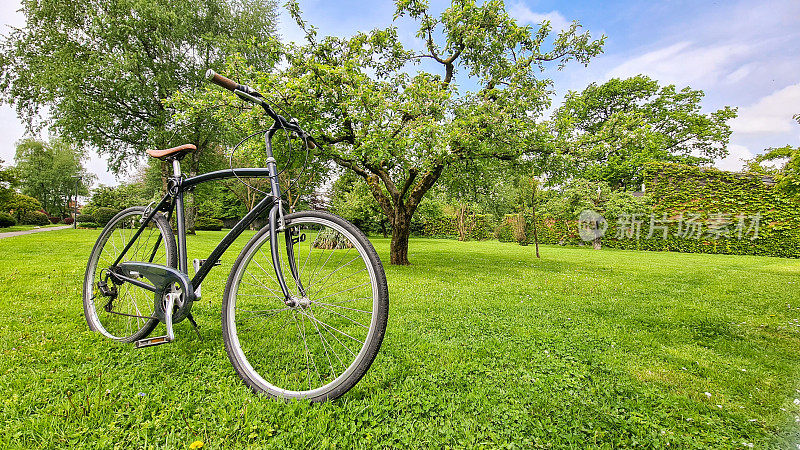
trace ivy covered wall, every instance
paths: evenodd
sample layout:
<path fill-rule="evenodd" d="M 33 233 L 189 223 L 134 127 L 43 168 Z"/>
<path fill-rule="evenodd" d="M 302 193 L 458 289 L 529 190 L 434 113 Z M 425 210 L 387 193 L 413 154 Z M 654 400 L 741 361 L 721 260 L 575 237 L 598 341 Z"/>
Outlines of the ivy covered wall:
<path fill-rule="evenodd" d="M 604 247 L 627 249 L 794 257 L 800 257 L 800 204 L 784 195 L 760 175 L 726 172 L 711 168 L 703 168 L 663 163 L 650 163 L 644 167 L 645 189 L 651 200 L 651 209 L 647 214 L 605 217 L 607 226 L 602 241 Z M 575 245 L 583 244 L 578 221 L 566 221 L 543 217 L 538 220 L 538 233 L 540 243 Z M 500 240 L 529 242 L 533 241 L 532 222 L 530 215 L 507 215 L 496 233 Z M 524 232 L 519 226 L 524 217 Z"/>

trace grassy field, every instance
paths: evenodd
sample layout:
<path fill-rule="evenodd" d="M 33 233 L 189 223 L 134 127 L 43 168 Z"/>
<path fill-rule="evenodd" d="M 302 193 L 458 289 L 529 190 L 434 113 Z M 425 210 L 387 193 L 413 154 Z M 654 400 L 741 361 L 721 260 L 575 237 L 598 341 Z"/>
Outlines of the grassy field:
<path fill-rule="evenodd" d="M 243 242 L 237 242 L 203 287 L 204 299 L 194 305 L 203 338 L 199 340 L 187 322 L 178 323 L 176 343 L 137 351 L 131 345 L 116 345 L 87 330 L 79 297 L 85 262 L 98 231 L 72 229 L 0 239 L 0 447 L 183 448 L 200 439 L 210 448 L 274 447 L 303 448 L 403 447 L 420 448 L 469 447 L 504 448 L 799 448 L 800 424 L 800 261 L 787 259 L 543 247 L 541 261 L 533 257 L 533 248 L 504 243 L 412 239 L 410 250 L 411 267 L 386 267 L 390 293 L 389 330 L 382 350 L 366 377 L 342 399 L 320 405 L 279 402 L 253 395 L 238 378 L 225 355 L 221 337 L 220 308 L 224 279 Z M 224 233 L 204 232 L 189 239 L 190 257 L 205 257 Z M 388 260 L 388 240 L 373 239 L 381 257 Z"/>

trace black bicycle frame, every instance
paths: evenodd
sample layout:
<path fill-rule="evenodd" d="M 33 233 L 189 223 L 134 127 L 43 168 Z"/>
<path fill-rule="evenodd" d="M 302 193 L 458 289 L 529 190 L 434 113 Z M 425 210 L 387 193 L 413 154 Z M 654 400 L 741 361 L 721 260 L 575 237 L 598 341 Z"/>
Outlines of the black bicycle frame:
<path fill-rule="evenodd" d="M 186 228 L 184 218 L 184 193 L 199 184 L 210 181 L 230 178 L 255 177 L 270 177 L 271 191 L 229 231 L 208 257 L 191 280 L 192 287 L 195 292 L 211 269 L 230 246 L 250 225 L 255 219 L 266 211 L 269 211 L 269 226 L 272 260 L 280 287 L 287 302 L 290 298 L 290 292 L 283 278 L 278 251 L 277 234 L 284 225 L 282 204 L 277 165 L 272 152 L 271 139 L 275 132 L 282 128 L 277 122 L 264 134 L 267 153 L 267 168 L 247 168 L 220 170 L 185 179 L 180 176 L 170 177 L 167 193 L 157 205 L 145 213 L 145 217 L 140 227 L 127 244 L 112 267 L 118 266 L 127 252 L 155 215 L 161 211 L 166 212 L 169 219 L 175 211 L 177 226 L 177 238 L 179 271 L 188 275 L 188 266 L 186 246 Z M 286 237 L 287 255 L 291 272 L 303 296 L 303 291 L 294 261 L 291 237 L 288 232 Z M 160 244 L 160 234 L 153 251 L 153 255 Z M 125 281 L 132 282 L 126 276 Z"/>

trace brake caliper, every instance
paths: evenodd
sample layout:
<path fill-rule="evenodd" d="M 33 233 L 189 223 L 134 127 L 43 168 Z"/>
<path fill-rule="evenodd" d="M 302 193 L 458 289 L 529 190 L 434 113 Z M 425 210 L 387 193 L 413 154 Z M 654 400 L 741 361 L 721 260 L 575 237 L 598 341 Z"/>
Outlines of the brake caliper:
<path fill-rule="evenodd" d="M 301 234 L 299 229 L 298 228 L 294 228 L 290 230 L 290 232 L 292 236 L 299 236 L 296 238 L 292 237 L 292 244 L 294 245 L 299 243 L 300 242 L 304 242 L 306 237 L 305 233 Z"/>

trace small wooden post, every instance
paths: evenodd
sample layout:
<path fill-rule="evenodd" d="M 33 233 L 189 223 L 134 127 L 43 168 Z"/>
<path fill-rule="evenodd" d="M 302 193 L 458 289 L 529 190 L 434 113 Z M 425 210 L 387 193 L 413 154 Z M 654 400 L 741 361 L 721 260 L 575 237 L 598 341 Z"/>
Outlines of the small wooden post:
<path fill-rule="evenodd" d="M 536 199 L 537 181 L 535 175 L 532 179 L 532 212 L 533 230 L 534 240 L 536 252 L 536 257 L 540 259 L 537 228 L 536 213 Z"/>

